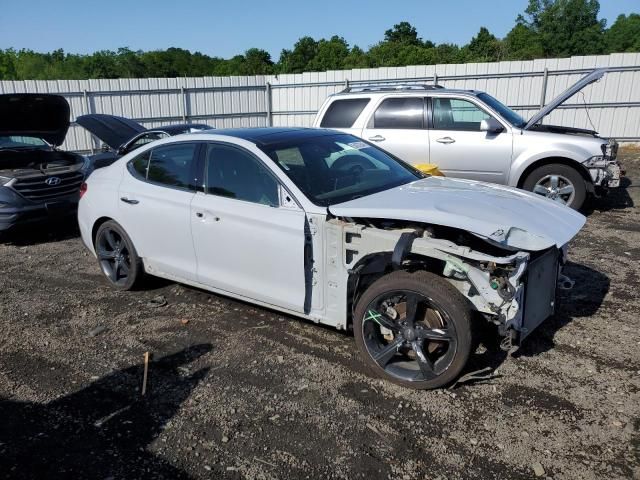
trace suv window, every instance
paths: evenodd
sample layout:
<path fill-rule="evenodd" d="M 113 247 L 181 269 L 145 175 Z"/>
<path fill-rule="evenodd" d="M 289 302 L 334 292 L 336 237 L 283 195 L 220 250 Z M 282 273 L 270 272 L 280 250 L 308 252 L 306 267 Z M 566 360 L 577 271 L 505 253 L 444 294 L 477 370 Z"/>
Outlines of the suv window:
<path fill-rule="evenodd" d="M 272 206 L 278 206 L 278 182 L 264 166 L 253 155 L 238 148 L 219 144 L 209 144 L 207 148 L 206 162 L 206 193 Z"/>
<path fill-rule="evenodd" d="M 365 98 L 360 98 L 358 99 L 347 99 L 334 101 L 328 108 L 321 122 L 320 126 L 326 128 L 350 128 L 367 105 L 371 99 Z"/>
<path fill-rule="evenodd" d="M 467 100 L 444 98 L 433 98 L 433 119 L 434 129 L 439 130 L 480 131 L 480 124 L 482 120 L 491 118 L 492 117 L 473 103 Z"/>
<path fill-rule="evenodd" d="M 420 97 L 403 97 L 401 98 L 390 98 L 383 101 L 374 114 L 373 123 L 373 128 L 380 129 L 424 129 L 424 99 Z"/>
<path fill-rule="evenodd" d="M 192 188 L 193 183 L 192 178 L 193 159 L 196 147 L 196 144 L 190 143 L 185 144 L 175 144 L 157 147 L 151 150 L 147 175 L 147 180 L 164 185 L 182 188 Z"/>

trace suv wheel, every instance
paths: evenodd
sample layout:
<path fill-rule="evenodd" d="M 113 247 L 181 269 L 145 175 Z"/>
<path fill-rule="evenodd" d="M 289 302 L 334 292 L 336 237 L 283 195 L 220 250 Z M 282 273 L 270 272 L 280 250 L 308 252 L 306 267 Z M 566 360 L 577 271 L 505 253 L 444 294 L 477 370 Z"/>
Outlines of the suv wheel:
<path fill-rule="evenodd" d="M 572 167 L 562 164 L 550 164 L 537 168 L 528 175 L 523 184 L 523 189 L 527 190 L 546 197 L 577 210 L 583 205 L 586 197 L 586 186 L 585 181 L 579 172 Z"/>
<path fill-rule="evenodd" d="M 119 289 L 126 290 L 132 289 L 143 273 L 141 261 L 137 254 L 132 242 L 122 227 L 114 221 L 107 221 L 100 226 L 97 232 L 95 242 L 95 248 L 99 264 L 103 273 L 111 285 Z"/>
<path fill-rule="evenodd" d="M 457 377 L 467 361 L 472 345 L 470 314 L 464 298 L 456 289 L 443 279 L 431 273 L 423 271 L 412 273 L 401 271 L 386 275 L 375 282 L 366 290 L 358 302 L 354 314 L 354 333 L 357 345 L 366 364 L 372 372 L 401 386 L 416 389 L 438 388 L 451 382 Z"/>

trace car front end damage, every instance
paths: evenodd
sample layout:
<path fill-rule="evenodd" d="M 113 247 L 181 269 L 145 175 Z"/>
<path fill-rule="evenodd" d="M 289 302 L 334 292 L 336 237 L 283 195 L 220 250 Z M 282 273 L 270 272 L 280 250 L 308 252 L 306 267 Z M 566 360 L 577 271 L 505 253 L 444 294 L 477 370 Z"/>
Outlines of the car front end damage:
<path fill-rule="evenodd" d="M 352 306 L 357 303 L 359 294 L 377 277 L 398 269 L 413 271 L 424 269 L 443 277 L 465 297 L 471 310 L 475 310 L 488 321 L 496 325 L 502 338 L 501 348 L 511 351 L 540 324 L 555 312 L 557 287 L 571 289 L 572 283 L 562 272 L 562 267 L 566 261 L 566 247 L 553 246 L 540 251 L 515 251 L 501 248 L 491 241 L 463 231 L 428 225 L 409 224 L 405 222 L 335 218 L 327 222 L 336 237 L 341 237 L 343 266 L 349 277 L 348 298 L 352 298 Z"/>
<path fill-rule="evenodd" d="M 610 188 L 616 188 L 620 186 L 620 182 L 624 172 L 617 158 L 618 146 L 618 142 L 610 138 L 607 142 L 601 144 L 601 148 L 602 154 L 593 156 L 587 159 L 582 165 L 588 170 L 597 193 L 604 193 Z"/>

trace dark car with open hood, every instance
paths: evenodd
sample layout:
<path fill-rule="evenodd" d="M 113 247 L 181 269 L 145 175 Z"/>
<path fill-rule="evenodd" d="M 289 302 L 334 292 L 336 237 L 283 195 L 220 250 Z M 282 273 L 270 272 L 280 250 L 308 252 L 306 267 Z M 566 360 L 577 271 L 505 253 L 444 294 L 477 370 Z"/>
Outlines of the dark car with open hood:
<path fill-rule="evenodd" d="M 124 117 L 106 114 L 88 114 L 77 117 L 76 123 L 84 128 L 103 143 L 102 151 L 89 157 L 91 170 L 105 167 L 111 164 L 121 157 L 153 141 L 172 136 L 188 133 L 194 133 L 214 128 L 206 124 L 188 123 L 174 124 L 148 129 L 135 121 Z"/>
<path fill-rule="evenodd" d="M 70 107 L 65 98 L 57 95 L 39 94 L 0 94 L 0 233 L 20 224 L 29 223 L 53 217 L 60 217 L 75 214 L 88 162 L 87 157 L 58 149 L 65 139 L 70 123 Z"/>

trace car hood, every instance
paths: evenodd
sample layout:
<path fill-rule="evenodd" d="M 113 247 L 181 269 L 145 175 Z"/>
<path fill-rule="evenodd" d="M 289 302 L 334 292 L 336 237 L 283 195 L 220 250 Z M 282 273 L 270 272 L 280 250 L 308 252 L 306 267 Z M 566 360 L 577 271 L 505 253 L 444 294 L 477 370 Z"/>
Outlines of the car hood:
<path fill-rule="evenodd" d="M 77 117 L 76 123 L 84 128 L 114 150 L 116 150 L 132 138 L 141 133 L 147 131 L 147 129 L 135 121 L 122 117 L 104 114 L 90 114 Z"/>
<path fill-rule="evenodd" d="M 530 251 L 543 250 L 554 245 L 561 247 L 574 237 L 585 223 L 585 217 L 570 208 L 535 194 L 509 187 L 467 180 L 438 177 L 429 177 L 405 185 L 329 207 L 330 213 L 336 216 L 358 218 L 394 219 L 447 226 L 467 231 L 507 247 Z"/>
<path fill-rule="evenodd" d="M 27 136 L 41 138 L 52 145 L 58 146 L 63 143 L 70 125 L 70 108 L 66 99 L 60 95 L 38 94 L 5 94 L 0 96 L 0 136 Z"/>
<path fill-rule="evenodd" d="M 526 130 L 537 124 L 546 116 L 579 91 L 588 85 L 597 81 L 604 76 L 607 71 L 604 67 L 593 71 L 568 88 L 546 105 L 533 116 L 532 116 L 523 129 Z"/>

